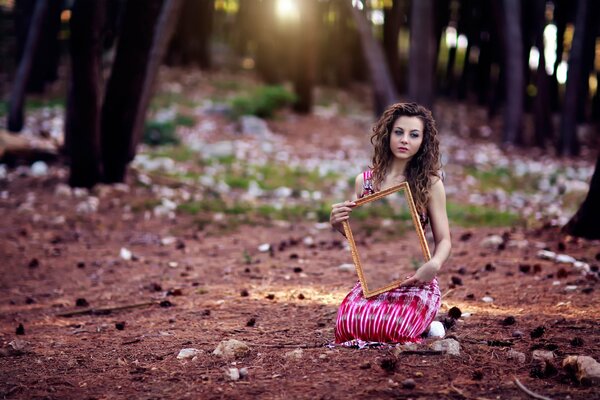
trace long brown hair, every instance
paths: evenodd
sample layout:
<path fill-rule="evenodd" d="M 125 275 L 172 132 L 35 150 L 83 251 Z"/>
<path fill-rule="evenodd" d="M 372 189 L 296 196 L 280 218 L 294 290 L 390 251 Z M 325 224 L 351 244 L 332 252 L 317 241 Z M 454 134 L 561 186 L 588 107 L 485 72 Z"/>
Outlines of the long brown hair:
<path fill-rule="evenodd" d="M 373 180 L 374 188 L 379 189 L 392 163 L 394 157 L 390 147 L 390 137 L 394 123 L 400 116 L 419 117 L 423 123 L 423 140 L 419 149 L 406 166 L 405 175 L 418 211 L 422 213 L 426 213 L 431 180 L 433 176 L 440 177 L 441 166 L 438 134 L 435 122 L 430 111 L 426 108 L 415 103 L 397 103 L 388 107 L 373 127 L 373 133 L 371 137 L 371 142 L 374 147 L 372 162 Z"/>

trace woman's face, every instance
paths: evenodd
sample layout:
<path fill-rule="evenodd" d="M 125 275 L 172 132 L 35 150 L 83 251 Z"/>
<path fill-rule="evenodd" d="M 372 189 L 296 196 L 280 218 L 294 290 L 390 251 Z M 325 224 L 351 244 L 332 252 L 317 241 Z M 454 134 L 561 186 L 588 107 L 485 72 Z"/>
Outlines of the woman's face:
<path fill-rule="evenodd" d="M 417 153 L 422 143 L 424 134 L 423 129 L 423 122 L 419 117 L 413 116 L 400 116 L 394 122 L 390 136 L 390 148 L 395 158 L 409 160 Z"/>

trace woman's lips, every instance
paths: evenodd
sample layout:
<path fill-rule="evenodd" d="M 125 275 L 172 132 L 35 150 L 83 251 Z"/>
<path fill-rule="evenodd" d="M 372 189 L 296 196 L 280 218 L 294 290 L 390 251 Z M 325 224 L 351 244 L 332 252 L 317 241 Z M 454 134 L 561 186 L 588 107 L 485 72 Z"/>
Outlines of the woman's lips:
<path fill-rule="evenodd" d="M 404 147 L 399 147 L 398 150 L 400 152 L 407 152 L 408 150 L 408 148 Z"/>

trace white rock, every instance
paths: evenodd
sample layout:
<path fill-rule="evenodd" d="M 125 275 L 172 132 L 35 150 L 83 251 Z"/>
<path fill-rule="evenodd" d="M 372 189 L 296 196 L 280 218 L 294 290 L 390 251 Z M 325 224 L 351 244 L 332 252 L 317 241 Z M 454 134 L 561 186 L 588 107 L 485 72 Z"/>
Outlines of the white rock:
<path fill-rule="evenodd" d="M 481 300 L 486 303 L 491 303 L 495 300 L 492 297 L 488 296 L 484 296 Z"/>
<path fill-rule="evenodd" d="M 543 361 L 552 363 L 555 359 L 555 355 L 552 351 L 542 350 L 534 350 L 532 354 L 532 359 L 535 361 Z"/>
<path fill-rule="evenodd" d="M 87 199 L 77 204 L 76 209 L 76 213 L 81 215 L 92 214 L 97 212 L 99 205 L 99 200 L 98 198 L 93 196 L 89 196 Z"/>
<path fill-rule="evenodd" d="M 524 364 L 526 361 L 526 356 L 524 353 L 516 351 L 512 349 L 510 349 L 507 354 L 508 359 L 517 361 L 520 364 Z"/>
<path fill-rule="evenodd" d="M 556 253 L 550 251 L 544 250 L 540 250 L 539 252 L 538 250 L 537 256 L 538 258 L 550 260 L 555 260 L 556 256 Z"/>
<path fill-rule="evenodd" d="M 245 343 L 241 341 L 234 339 L 228 339 L 230 340 L 225 340 L 219 343 L 215 349 L 212 354 L 215 355 L 225 357 L 241 357 L 247 354 L 250 350 L 249 346 Z"/>
<path fill-rule="evenodd" d="M 72 190 L 73 195 L 77 198 L 81 198 L 86 197 L 90 194 L 89 193 L 88 189 L 84 188 L 81 188 L 77 187 Z"/>
<path fill-rule="evenodd" d="M 200 354 L 201 350 L 194 348 L 183 348 L 185 349 L 181 349 L 177 357 L 177 359 L 185 359 L 192 358 Z"/>
<path fill-rule="evenodd" d="M 274 196 L 280 198 L 287 198 L 291 196 L 293 192 L 294 191 L 290 188 L 286 187 L 277 187 L 273 192 Z"/>
<path fill-rule="evenodd" d="M 507 247 L 511 248 L 524 249 L 528 247 L 529 246 L 529 242 L 526 240 L 511 240 L 507 242 Z"/>
<path fill-rule="evenodd" d="M 503 243 L 503 240 L 501 236 L 497 235 L 492 235 L 483 239 L 480 243 L 481 246 L 487 248 L 496 248 L 501 244 Z"/>
<path fill-rule="evenodd" d="M 435 342 L 430 345 L 430 348 L 435 351 L 441 351 L 447 354 L 456 356 L 460 356 L 460 346 L 459 342 L 453 339 L 444 339 Z"/>
<path fill-rule="evenodd" d="M 338 270 L 345 272 L 353 272 L 355 271 L 355 267 L 354 264 L 345 263 L 338 266 Z"/>
<path fill-rule="evenodd" d="M 128 261 L 131 260 L 133 255 L 131 251 L 124 247 L 123 246 L 120 250 L 120 257 L 124 260 Z"/>
<path fill-rule="evenodd" d="M 247 377 L 249 373 L 248 369 L 245 367 L 241 368 L 239 370 L 240 379 L 241 377 L 242 379 Z"/>
<path fill-rule="evenodd" d="M 30 169 L 31 175 L 35 177 L 39 177 L 46 176 L 48 173 L 48 167 L 46 163 L 42 161 L 36 161 L 31 165 Z"/>
<path fill-rule="evenodd" d="M 311 246 L 315 244 L 315 241 L 313 237 L 309 236 L 308 236 L 304 238 L 303 239 L 303 244 L 306 246 Z"/>
<path fill-rule="evenodd" d="M 567 285 L 569 286 L 565 286 L 564 289 L 567 292 L 572 292 L 577 290 L 578 286 L 576 285 Z"/>
<path fill-rule="evenodd" d="M 64 197 L 71 197 L 73 193 L 72 192 L 71 188 L 67 185 L 63 183 L 59 183 L 55 188 L 54 192 L 55 196 Z"/>
<path fill-rule="evenodd" d="M 269 243 L 264 243 L 258 246 L 258 250 L 261 252 L 268 252 L 270 250 L 271 246 Z"/>
<path fill-rule="evenodd" d="M 289 359 L 298 360 L 302 359 L 304 355 L 304 353 L 302 349 L 298 348 L 299 349 L 295 349 L 286 353 L 285 354 L 285 358 Z"/>
<path fill-rule="evenodd" d="M 572 264 L 576 262 L 577 260 L 573 257 L 568 255 L 562 254 L 560 254 L 556 256 L 555 261 L 558 263 L 568 263 Z"/>
<path fill-rule="evenodd" d="M 161 243 L 163 246 L 167 246 L 175 243 L 177 239 L 175 237 L 171 236 L 166 236 L 168 237 L 161 238 Z"/>
<path fill-rule="evenodd" d="M 7 179 L 8 174 L 7 169 L 5 164 L 0 164 L 0 180 L 4 180 Z"/>
<path fill-rule="evenodd" d="M 429 338 L 443 338 L 445 335 L 445 329 L 443 324 L 439 321 L 433 321 L 430 325 L 429 330 L 427 336 Z"/>
<path fill-rule="evenodd" d="M 241 126 L 242 134 L 247 135 L 255 136 L 263 139 L 272 135 L 272 133 L 269 129 L 266 121 L 258 117 L 251 115 L 245 115 L 240 117 L 240 122 Z"/>
<path fill-rule="evenodd" d="M 573 372 L 578 380 L 583 384 L 596 386 L 600 384 L 600 364 L 594 358 L 587 356 L 568 356 L 563 361 L 563 368 L 564 368 Z"/>
<path fill-rule="evenodd" d="M 231 380 L 234 381 L 236 381 L 240 379 L 240 371 L 236 368 L 230 368 L 225 372 L 225 376 Z"/>

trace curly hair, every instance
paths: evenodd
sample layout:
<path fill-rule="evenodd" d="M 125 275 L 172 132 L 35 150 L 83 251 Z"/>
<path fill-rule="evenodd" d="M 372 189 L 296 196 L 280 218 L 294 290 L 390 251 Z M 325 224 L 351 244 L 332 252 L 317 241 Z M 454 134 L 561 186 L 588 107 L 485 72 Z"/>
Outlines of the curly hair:
<path fill-rule="evenodd" d="M 440 177 L 441 166 L 438 134 L 435 122 L 430 111 L 426 108 L 415 103 L 396 103 L 387 108 L 372 129 L 371 142 L 374 148 L 372 160 L 373 182 L 375 190 L 380 190 L 380 186 L 393 162 L 394 156 L 390 148 L 390 137 L 394 123 L 400 116 L 419 117 L 423 123 L 423 140 L 419 149 L 406 166 L 405 176 L 410 188 L 417 210 L 422 214 L 426 214 L 429 193 L 431 184 L 431 177 Z"/>

